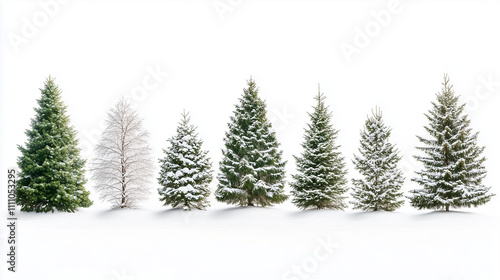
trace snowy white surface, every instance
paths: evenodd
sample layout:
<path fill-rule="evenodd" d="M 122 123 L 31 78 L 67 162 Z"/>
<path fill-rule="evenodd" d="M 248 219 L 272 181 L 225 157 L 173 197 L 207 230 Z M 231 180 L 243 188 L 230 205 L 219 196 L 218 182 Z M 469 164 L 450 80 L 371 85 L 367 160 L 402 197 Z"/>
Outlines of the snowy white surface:
<path fill-rule="evenodd" d="M 19 218 L 19 272 L 7 276 L 2 270 L 2 279 L 36 279 L 40 280 L 75 279 L 115 280 L 136 279 L 366 279 L 432 279 L 451 280 L 474 279 L 500 279 L 499 213 L 490 213 L 491 207 L 446 213 L 442 212 L 418 211 L 406 208 L 394 213 L 320 210 L 300 211 L 288 203 L 271 208 L 249 207 L 232 207 L 214 203 L 207 211 L 173 209 L 158 207 L 139 209 L 111 210 L 103 206 L 96 206 L 71 214 L 62 213 L 44 214 L 20 213 Z M 292 269 L 298 266 L 303 271 L 302 278 L 292 274 Z"/>
<path fill-rule="evenodd" d="M 217 171 L 229 118 L 250 74 L 256 81 L 283 150 L 288 182 L 295 169 L 293 156 L 300 153 L 303 133 L 319 82 L 333 113 L 333 126 L 340 130 L 338 140 L 349 171 L 348 178 L 358 177 L 351 161 L 359 146 L 359 132 L 370 109 L 377 105 L 383 110 L 385 122 L 393 128 L 391 140 L 402 153 L 401 167 L 407 179 L 402 189 L 406 193 L 418 186 L 408 180 L 420 166 L 413 158 L 418 142 L 415 135 L 424 135 L 425 115 L 441 86 L 442 74 L 448 73 L 461 102 L 466 102 L 473 130 L 479 131 L 478 144 L 485 147 L 487 174 L 484 184 L 497 194 L 488 205 L 462 212 L 436 213 L 411 209 L 408 204 L 394 213 L 374 213 L 322 211 L 301 212 L 288 202 L 268 209 L 254 208 L 241 209 L 213 202 L 209 210 L 186 212 L 162 208 L 154 191 L 159 185 L 152 183 L 153 197 L 142 209 L 111 211 L 109 205 L 100 203 L 90 184 L 86 185 L 96 205 L 73 214 L 19 214 L 19 273 L 7 274 L 5 261 L 5 226 L 0 225 L 0 279 L 107 279 L 280 279 L 295 266 L 311 260 L 321 238 L 330 238 L 339 245 L 310 275 L 309 279 L 436 279 L 441 280 L 500 279 L 500 196 L 500 147 L 497 121 L 500 117 L 500 78 L 499 1 L 400 1 L 402 9 L 347 62 L 339 46 L 344 42 L 353 45 L 358 29 L 364 29 L 374 21 L 373 14 L 387 9 L 389 1 L 218 1 L 68 1 L 15 52 L 9 40 L 9 32 L 20 34 L 25 22 L 43 10 L 37 1 L 0 1 L 0 179 L 0 210 L 6 210 L 5 177 L 7 168 L 15 166 L 18 153 L 16 146 L 25 142 L 24 130 L 28 128 L 44 80 L 51 73 L 61 89 L 72 123 L 78 131 L 84 158 L 91 159 L 109 107 L 123 94 L 131 98 L 151 135 L 154 157 L 160 159 L 165 142 L 173 133 L 182 109 L 189 110 Z M 238 3 L 221 19 L 212 4 L 216 3 Z M 216 186 L 216 178 L 211 185 L 212 193 Z"/>

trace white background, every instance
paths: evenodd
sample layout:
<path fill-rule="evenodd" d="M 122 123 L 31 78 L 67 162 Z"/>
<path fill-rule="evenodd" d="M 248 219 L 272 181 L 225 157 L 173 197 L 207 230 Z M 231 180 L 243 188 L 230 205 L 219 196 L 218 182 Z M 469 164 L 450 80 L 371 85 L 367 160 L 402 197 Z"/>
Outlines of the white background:
<path fill-rule="evenodd" d="M 498 33 L 500 1 L 225 1 L 76 1 L 60 2 L 43 0 L 39 1 L 0 1 L 0 58 L 1 170 L 16 166 L 17 145 L 26 142 L 24 132 L 29 126 L 44 80 L 50 75 L 55 77 L 72 123 L 78 132 L 83 157 L 90 159 L 107 111 L 121 95 L 128 96 L 144 119 L 144 125 L 150 132 L 155 158 L 161 157 L 168 138 L 174 133 L 183 109 L 189 111 L 217 172 L 227 123 L 249 76 L 254 78 L 268 107 L 268 116 L 272 121 L 286 158 L 288 179 L 295 170 L 293 155 L 300 154 L 303 131 L 320 84 L 332 111 L 334 127 L 340 130 L 338 140 L 349 169 L 349 179 L 358 176 L 350 160 L 358 149 L 359 132 L 372 108 L 380 106 L 386 123 L 393 128 L 392 140 L 403 155 L 402 166 L 407 178 L 403 192 L 418 187 L 409 180 L 419 166 L 412 157 L 416 152 L 416 135 L 426 136 L 423 126 L 427 124 L 425 116 L 440 89 L 444 73 L 448 73 L 462 104 L 466 103 L 473 131 L 480 131 L 479 144 L 484 145 L 488 175 L 484 183 L 498 194 L 499 168 L 498 128 L 500 93 L 500 38 Z M 108 209 L 109 205 L 100 203 L 90 181 L 87 186 L 95 205 L 91 209 Z M 492 213 L 499 210 L 498 197 L 480 211 Z M 155 191 L 145 207 L 160 207 Z M 357 49 L 356 53 L 347 56 L 341 47 L 347 45 Z M 2 182 L 1 209 L 5 209 L 5 190 Z M 149 79 L 154 69 L 162 73 L 157 80 Z M 406 203 L 402 210 L 412 214 L 418 213 Z M 150 89 L 140 89 L 145 79 L 152 83 Z M 283 207 L 293 208 L 288 201 Z M 215 190 L 217 179 L 210 186 Z M 215 203 L 216 207 L 231 207 Z M 36 216 L 42 224 L 43 217 Z"/>

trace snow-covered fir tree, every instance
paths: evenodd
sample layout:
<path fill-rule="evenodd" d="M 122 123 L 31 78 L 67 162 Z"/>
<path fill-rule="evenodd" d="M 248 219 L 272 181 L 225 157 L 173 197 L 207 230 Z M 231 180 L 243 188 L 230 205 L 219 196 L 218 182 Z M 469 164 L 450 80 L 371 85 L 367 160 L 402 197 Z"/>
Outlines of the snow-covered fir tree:
<path fill-rule="evenodd" d="M 340 146 L 336 144 L 338 134 L 338 130 L 334 129 L 331 123 L 332 116 L 324 102 L 325 96 L 319 92 L 315 99 L 317 103 L 313 108 L 313 112 L 309 114 L 310 118 L 310 122 L 305 130 L 304 141 L 302 144 L 303 151 L 299 157 L 295 156 L 296 163 L 298 172 L 292 176 L 295 181 L 291 183 L 293 198 L 292 202 L 298 207 L 302 209 L 324 209 L 322 208 L 342 210 L 346 207 L 344 194 L 347 190 L 346 183 L 347 185 L 345 161 L 339 150 Z"/>
<path fill-rule="evenodd" d="M 95 185 L 94 187 L 99 194 L 101 199 L 110 202 L 114 208 L 125 208 L 137 206 L 140 201 L 147 199 L 151 191 L 150 184 L 154 176 L 153 170 L 154 164 L 149 143 L 149 134 L 142 124 L 142 120 L 134 109 L 129 101 L 123 97 L 110 109 L 106 122 L 106 126 L 95 148 L 95 156 L 92 162 L 91 174 L 91 178 Z"/>
<path fill-rule="evenodd" d="M 445 75 L 442 90 L 437 95 L 437 102 L 432 102 L 432 109 L 425 115 L 430 123 L 425 128 L 429 134 L 430 138 L 418 137 L 423 146 L 417 148 L 425 154 L 424 156 L 416 156 L 417 160 L 424 164 L 424 168 L 417 173 L 419 177 L 411 179 L 424 188 L 409 191 L 414 195 L 409 197 L 412 206 L 421 209 L 444 209 L 448 212 L 450 208 L 475 207 L 487 203 L 494 194 L 489 193 L 490 187 L 483 186 L 482 181 L 486 175 L 484 164 L 485 158 L 482 154 L 485 148 L 477 145 L 478 132 L 474 133 L 469 127 L 470 121 L 464 112 L 465 104 L 458 104 L 459 98 L 455 93 L 447 75 Z"/>
<path fill-rule="evenodd" d="M 80 150 L 76 136 L 77 132 L 70 124 L 70 120 L 66 113 L 66 108 L 61 99 L 61 91 L 55 83 L 53 78 L 49 77 L 44 83 L 44 87 L 41 91 L 41 97 L 38 101 L 35 118 L 31 120 L 31 128 L 26 131 L 28 139 L 24 146 L 17 146 L 22 154 L 18 159 L 19 172 L 16 203 L 21 206 L 21 211 L 50 212 L 59 211 L 74 212 L 79 207 L 89 207 L 92 203 L 89 198 L 89 192 L 85 190 L 84 186 L 86 182 L 84 166 L 86 161 L 80 157 Z"/>
<path fill-rule="evenodd" d="M 223 158 L 220 163 L 220 172 L 218 176 L 218 186 L 215 194 L 217 201 L 244 206 L 251 206 L 256 205 L 267 206 L 285 201 L 288 197 L 284 194 L 285 176 L 285 163 L 282 159 L 282 154 L 274 131 L 266 115 L 266 106 L 264 101 L 259 98 L 258 91 L 254 80 L 250 79 L 248 85 L 239 101 L 230 120 L 224 140 Z"/>
<path fill-rule="evenodd" d="M 350 202 L 354 205 L 353 209 L 360 209 L 366 211 L 393 211 L 402 206 L 405 200 L 400 199 L 404 196 L 400 190 L 404 182 L 403 172 L 396 166 L 401 159 L 395 146 L 388 141 L 392 130 L 383 123 L 381 109 L 376 109 L 366 121 L 363 129 L 360 134 L 361 136 L 359 152 L 362 156 L 355 156 L 353 161 L 355 168 L 363 177 L 362 179 L 353 179 L 352 181 L 354 186 L 352 195 L 355 200 Z"/>
<path fill-rule="evenodd" d="M 158 190 L 160 197 L 160 201 L 164 201 L 164 205 L 171 205 L 172 207 L 183 206 L 184 210 L 190 210 L 194 208 L 202 210 L 209 206 L 208 196 L 210 195 L 210 190 L 209 185 L 213 178 L 211 168 L 212 164 L 209 157 L 207 157 L 208 151 L 201 150 L 203 142 L 199 138 L 194 125 L 190 124 L 190 117 L 184 112 L 181 120 L 177 128 L 177 134 L 168 140 L 170 146 L 163 150 L 165 155 L 160 161 L 161 165 L 160 176 L 157 180 L 161 186 Z"/>

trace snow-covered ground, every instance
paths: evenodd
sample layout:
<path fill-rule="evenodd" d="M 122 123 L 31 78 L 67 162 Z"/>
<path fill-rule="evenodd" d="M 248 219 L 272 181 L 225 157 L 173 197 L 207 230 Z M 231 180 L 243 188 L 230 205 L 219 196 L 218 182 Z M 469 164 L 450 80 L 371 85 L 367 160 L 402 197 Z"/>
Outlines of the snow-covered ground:
<path fill-rule="evenodd" d="M 4 216 L 0 229 L 0 280 L 89 279 L 95 280 L 198 279 L 424 279 L 455 280 L 500 279 L 500 173 L 500 151 L 498 126 L 495 121 L 500 119 L 500 42 L 498 35 L 500 1 L 391 1 L 238 1 L 234 0 L 146 1 L 85 1 L 39 0 L 12 1 L 0 0 L 0 179 L 0 207 Z M 300 211 L 289 202 L 269 208 L 241 208 L 215 203 L 205 211 L 184 212 L 159 206 L 157 190 L 142 209 L 109 210 L 109 205 L 99 202 L 93 181 L 85 185 L 96 205 L 74 213 L 18 213 L 18 273 L 9 273 L 6 268 L 6 170 L 15 166 L 19 152 L 15 145 L 23 145 L 44 79 L 52 74 L 61 88 L 71 121 L 78 133 L 84 159 L 91 160 L 108 109 L 123 95 L 132 100 L 150 133 L 155 160 L 162 157 L 167 139 L 173 135 L 183 108 L 189 111 L 217 172 L 229 117 L 250 75 L 256 80 L 287 161 L 287 180 L 295 171 L 294 155 L 300 155 L 302 137 L 319 83 L 333 114 L 333 127 L 340 130 L 338 140 L 349 170 L 348 179 L 360 178 L 352 163 L 353 154 L 358 154 L 359 134 L 368 113 L 377 105 L 383 110 L 385 123 L 393 129 L 391 139 L 403 157 L 400 165 L 405 173 L 404 193 L 418 187 L 411 179 L 420 166 L 413 158 L 418 144 L 415 135 L 426 136 L 423 126 L 429 124 L 425 116 L 440 89 L 443 73 L 448 73 L 462 104 L 466 103 L 473 131 L 479 131 L 478 145 L 485 146 L 487 177 L 484 182 L 497 195 L 485 206 L 448 213 L 414 210 L 407 204 L 393 213 L 365 213 L 358 211 Z M 212 195 L 217 183 L 215 178 L 211 185 Z M 155 180 L 150 187 L 155 190 L 158 186 Z"/>
<path fill-rule="evenodd" d="M 157 206 L 139 209 L 110 210 L 107 205 L 98 205 L 72 213 L 37 214 L 33 213 L 18 213 L 19 220 L 18 239 L 18 273 L 9 273 L 6 279 L 95 279 L 117 280 L 136 279 L 385 279 L 434 279 L 451 280 L 474 279 L 500 279 L 499 213 L 490 213 L 494 206 L 451 212 L 416 211 L 407 207 L 392 213 L 385 212 L 333 211 L 324 210 L 300 211 L 288 203 L 271 208 L 251 207 L 234 207 L 216 203 L 206 211 L 186 211 Z M 3 268 L 3 276 L 7 276 Z"/>

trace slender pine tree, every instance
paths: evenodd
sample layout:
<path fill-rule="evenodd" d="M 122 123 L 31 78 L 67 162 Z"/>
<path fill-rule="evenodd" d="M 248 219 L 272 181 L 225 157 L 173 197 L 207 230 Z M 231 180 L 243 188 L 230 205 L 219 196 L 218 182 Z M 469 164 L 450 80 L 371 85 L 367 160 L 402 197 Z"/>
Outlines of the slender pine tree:
<path fill-rule="evenodd" d="M 335 143 L 338 135 L 338 130 L 333 129 L 331 122 L 331 114 L 324 102 L 325 96 L 318 91 L 318 95 L 314 99 L 318 102 L 313 108 L 313 112 L 309 113 L 310 119 L 310 123 L 305 131 L 304 140 L 302 146 L 304 150 L 300 157 L 295 157 L 298 173 L 293 175 L 294 182 L 291 184 L 293 198 L 292 202 L 298 207 L 302 209 L 322 209 L 324 208 L 342 210 L 346 207 L 344 194 L 347 190 L 346 183 L 347 185 L 345 162 L 339 150 L 340 146 Z"/>
<path fill-rule="evenodd" d="M 171 205 L 172 207 L 183 206 L 184 210 L 190 210 L 193 208 L 203 210 L 210 205 L 208 199 L 210 192 L 209 184 L 212 180 L 211 159 L 207 157 L 208 151 L 201 150 L 203 142 L 198 137 L 195 126 L 190 124 L 190 117 L 184 112 L 181 120 L 177 128 L 177 134 L 168 140 L 170 145 L 168 149 L 164 149 L 164 158 L 160 159 L 161 166 L 160 175 L 158 181 L 161 186 L 158 190 L 160 197 L 160 201 L 164 201 L 164 205 Z"/>
<path fill-rule="evenodd" d="M 360 209 L 366 211 L 376 211 L 380 210 L 389 211 L 393 211 L 402 206 L 405 200 L 400 200 L 404 194 L 400 190 L 404 182 L 403 172 L 396 166 L 401 159 L 395 146 L 388 141 L 392 130 L 383 123 L 381 110 L 379 108 L 366 120 L 364 128 L 361 132 L 360 148 L 359 149 L 361 156 L 355 156 L 353 161 L 355 168 L 364 177 L 361 179 L 353 179 L 352 181 L 354 186 L 352 195 L 355 200 L 351 202 L 354 206 L 354 209 Z"/>
<path fill-rule="evenodd" d="M 80 157 L 80 148 L 78 147 L 77 132 L 70 124 L 70 119 L 66 114 L 66 107 L 61 99 L 61 91 L 55 83 L 53 78 L 49 77 L 44 83 L 44 87 L 41 91 L 41 97 L 38 101 L 39 107 L 35 109 L 36 115 L 31 121 L 31 128 L 25 131 L 28 139 L 24 146 L 17 146 L 22 154 L 18 159 L 18 164 L 20 171 L 19 175 L 16 201 L 21 207 L 21 211 L 50 212 L 58 211 L 73 212 L 79 207 L 89 207 L 92 203 L 89 198 L 89 192 L 85 190 L 84 186 L 87 181 L 84 175 L 85 160 Z"/>
<path fill-rule="evenodd" d="M 432 102 L 432 108 L 426 116 L 429 121 L 429 126 L 424 126 L 431 138 L 417 137 L 424 146 L 416 147 L 426 155 L 424 156 L 416 156 L 417 160 L 423 163 L 424 167 L 421 171 L 416 172 L 419 177 L 411 179 L 424 188 L 409 191 L 414 195 L 409 197 L 412 206 L 421 209 L 444 209 L 448 212 L 450 208 L 475 207 L 487 203 L 494 194 L 489 193 L 490 187 L 483 186 L 482 181 L 486 175 L 486 170 L 483 163 L 486 159 L 482 154 L 484 147 L 478 146 L 477 141 L 478 133 L 473 133 L 469 127 L 470 121 L 464 111 L 465 104 L 458 105 L 459 97 L 455 93 L 447 75 L 445 75 L 442 90 L 437 95 L 437 102 Z"/>
<path fill-rule="evenodd" d="M 284 193 L 285 161 L 282 160 L 282 152 L 279 148 L 279 144 L 269 121 L 266 116 L 266 103 L 258 97 L 258 89 L 254 81 L 250 79 L 247 87 L 239 100 L 240 104 L 236 105 L 234 116 L 231 116 L 227 131 L 224 138 L 225 146 L 223 153 L 223 158 L 220 164 L 220 171 L 218 178 L 219 183 L 215 194 L 217 201 L 244 206 L 251 206 L 256 205 L 267 206 L 285 201 L 287 197 Z"/>

